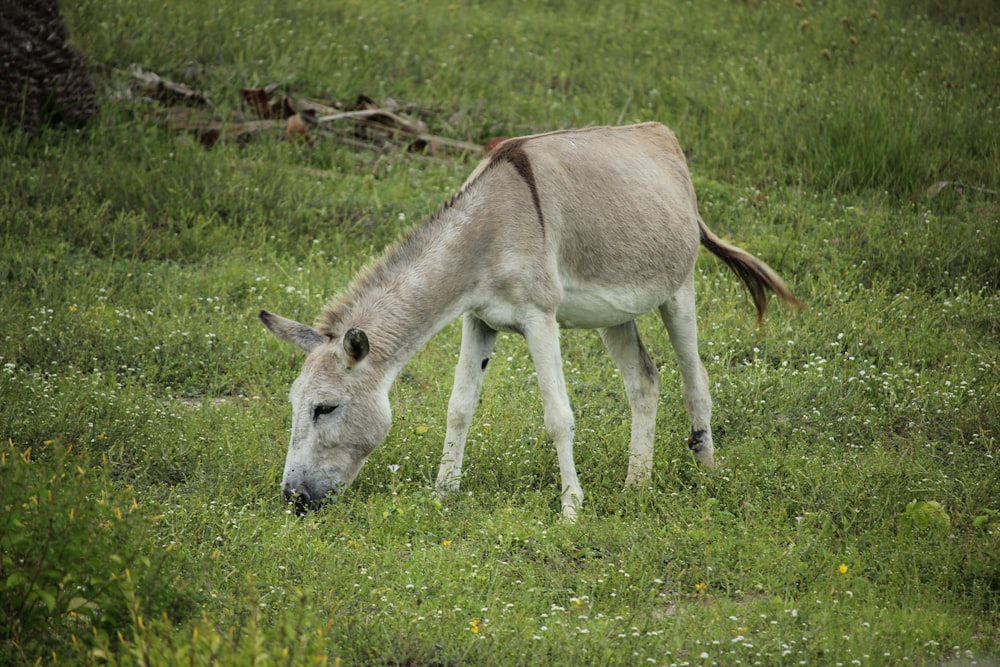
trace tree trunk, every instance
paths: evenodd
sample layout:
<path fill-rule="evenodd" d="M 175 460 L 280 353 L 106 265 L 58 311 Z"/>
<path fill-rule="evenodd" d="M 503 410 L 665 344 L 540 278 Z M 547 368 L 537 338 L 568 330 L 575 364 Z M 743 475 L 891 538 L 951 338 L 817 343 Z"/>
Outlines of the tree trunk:
<path fill-rule="evenodd" d="M 81 56 L 65 43 L 68 35 L 56 0 L 0 0 L 0 123 L 32 129 L 50 122 L 62 122 L 74 126 L 80 126 L 97 111 L 96 94 Z"/>

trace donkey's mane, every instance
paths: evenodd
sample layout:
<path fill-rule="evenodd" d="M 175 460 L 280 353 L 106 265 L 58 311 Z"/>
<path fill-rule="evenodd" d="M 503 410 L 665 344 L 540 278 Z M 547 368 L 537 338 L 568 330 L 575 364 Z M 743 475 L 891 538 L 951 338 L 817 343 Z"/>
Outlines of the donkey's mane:
<path fill-rule="evenodd" d="M 456 193 L 433 214 L 408 228 L 360 271 L 351 284 L 342 292 L 331 299 L 324 307 L 316 327 L 324 336 L 335 337 L 341 335 L 346 327 L 345 322 L 355 307 L 361 304 L 367 295 L 380 288 L 391 289 L 390 285 L 409 267 L 430 248 L 443 225 L 448 211 L 459 208 L 468 188 L 476 181 L 471 181 Z"/>
<path fill-rule="evenodd" d="M 407 229 L 397 240 L 387 246 L 379 256 L 367 264 L 345 290 L 331 299 L 324 308 L 320 316 L 317 327 L 321 334 L 331 337 L 338 337 L 346 329 L 345 321 L 367 296 L 379 289 L 391 290 L 390 285 L 397 280 L 400 273 L 413 264 L 433 243 L 449 211 L 460 208 L 469 191 L 489 172 L 501 165 L 506 164 L 512 165 L 529 188 L 540 222 L 544 225 L 536 187 L 530 164 L 522 148 L 525 138 L 505 140 L 492 150 L 483 166 L 444 204 L 432 215 Z"/>

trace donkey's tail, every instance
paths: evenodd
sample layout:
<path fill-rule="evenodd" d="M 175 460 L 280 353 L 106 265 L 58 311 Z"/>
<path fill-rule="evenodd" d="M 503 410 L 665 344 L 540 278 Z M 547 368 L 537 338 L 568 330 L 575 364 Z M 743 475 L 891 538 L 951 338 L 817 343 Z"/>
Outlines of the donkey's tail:
<path fill-rule="evenodd" d="M 744 283 L 755 304 L 758 314 L 758 323 L 763 319 L 768 303 L 768 296 L 766 290 L 772 291 L 778 298 L 787 303 L 801 307 L 805 306 L 791 292 L 780 277 L 765 263 L 744 250 L 724 242 L 714 235 L 699 216 L 700 240 L 702 245 L 728 265 Z"/>

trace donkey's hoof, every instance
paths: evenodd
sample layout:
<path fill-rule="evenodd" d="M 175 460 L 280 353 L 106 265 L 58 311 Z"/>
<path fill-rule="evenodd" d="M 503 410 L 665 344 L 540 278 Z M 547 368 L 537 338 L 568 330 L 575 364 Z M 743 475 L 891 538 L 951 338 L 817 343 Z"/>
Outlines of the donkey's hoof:
<path fill-rule="evenodd" d="M 702 430 L 692 430 L 691 437 L 688 442 L 688 447 L 698 461 L 702 464 L 709 468 L 715 468 L 714 449 L 710 434 L 706 436 L 706 432 Z"/>
<path fill-rule="evenodd" d="M 641 490 L 649 485 L 651 477 L 648 473 L 644 474 L 632 475 L 627 475 L 624 485 L 625 492 Z"/>
<path fill-rule="evenodd" d="M 706 468 L 713 470 L 717 469 L 722 462 L 716 460 L 712 452 L 705 453 L 703 452 L 695 453 L 695 457 L 698 462 Z"/>
<path fill-rule="evenodd" d="M 569 504 L 571 505 L 564 505 L 562 509 L 562 522 L 569 524 L 576 524 L 578 519 L 578 510 L 576 506 Z"/>
<path fill-rule="evenodd" d="M 454 483 L 442 484 L 436 485 L 432 495 L 434 499 L 440 502 L 444 501 L 448 497 L 456 495 L 460 489 L 460 484 L 456 481 Z"/>
<path fill-rule="evenodd" d="M 567 490 L 561 495 L 562 511 L 563 520 L 568 523 L 576 523 L 579 509 L 583 506 L 583 494 L 582 490 L 578 489 L 572 492 Z"/>

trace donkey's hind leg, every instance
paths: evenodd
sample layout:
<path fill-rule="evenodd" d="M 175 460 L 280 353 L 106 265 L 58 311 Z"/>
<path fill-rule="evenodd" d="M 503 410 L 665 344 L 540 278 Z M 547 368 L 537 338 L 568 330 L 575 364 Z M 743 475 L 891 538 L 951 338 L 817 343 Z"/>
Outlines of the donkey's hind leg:
<path fill-rule="evenodd" d="M 715 467 L 713 443 L 710 424 L 712 407 L 707 373 L 698 354 L 694 286 L 692 276 L 672 297 L 658 309 L 666 327 L 680 367 L 683 383 L 683 394 L 690 421 L 690 435 L 688 446 L 699 461 L 709 467 Z"/>
<path fill-rule="evenodd" d="M 634 320 L 598 331 L 604 343 L 622 375 L 631 411 L 631 429 L 630 452 L 626 486 L 643 486 L 648 482 L 652 470 L 657 406 L 659 389 L 659 376 L 657 368 L 650 358 L 639 336 Z"/>
<path fill-rule="evenodd" d="M 497 332 L 480 319 L 470 314 L 465 314 L 463 321 L 462 340 L 459 360 L 456 370 L 453 388 L 448 407 L 447 426 L 443 455 L 436 483 L 436 494 L 440 496 L 459 489 L 466 440 L 473 414 L 479 399 L 483 378 L 495 344 Z"/>

